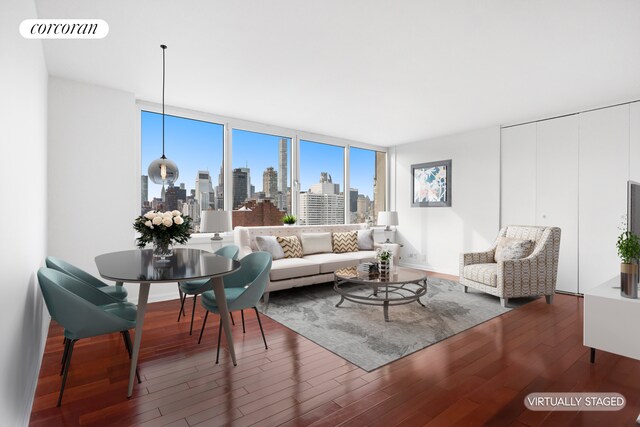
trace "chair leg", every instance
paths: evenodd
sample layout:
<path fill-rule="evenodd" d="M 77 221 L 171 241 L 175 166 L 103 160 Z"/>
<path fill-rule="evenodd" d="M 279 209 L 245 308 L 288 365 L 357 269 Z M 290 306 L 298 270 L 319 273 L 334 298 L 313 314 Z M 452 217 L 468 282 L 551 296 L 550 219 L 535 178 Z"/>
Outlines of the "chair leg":
<path fill-rule="evenodd" d="M 219 360 L 220 348 L 221 340 L 222 326 L 222 322 L 220 321 L 219 323 L 218 340 L 217 348 L 216 361 L 215 363 L 218 364 Z"/>
<path fill-rule="evenodd" d="M 235 326 L 235 322 L 233 317 L 232 312 L 229 312 L 230 318 L 233 326 Z"/>
<path fill-rule="evenodd" d="M 121 331 L 125 345 L 127 351 L 129 355 L 129 359 L 133 358 L 132 357 L 132 345 L 129 330 L 124 330 L 126 331 Z M 138 369 L 136 367 L 136 376 L 139 384 L 140 382 L 141 384 L 141 380 Z"/>
<path fill-rule="evenodd" d="M 269 293 L 267 292 L 263 294 L 262 299 L 264 304 L 267 304 L 269 299 Z"/>
<path fill-rule="evenodd" d="M 62 366 L 61 367 L 60 375 L 64 375 L 63 374 L 65 367 L 66 361 L 68 357 L 69 350 L 70 344 L 70 340 L 66 339 L 65 344 L 65 346 L 61 363 Z"/>
<path fill-rule="evenodd" d="M 63 371 L 64 372 L 60 391 L 59 397 L 56 407 L 60 407 L 65 387 L 69 369 L 74 345 L 77 340 L 68 340 L 69 345 L 68 350 L 68 354 L 66 358 L 64 366 Z"/>
<path fill-rule="evenodd" d="M 198 342 L 199 345 L 200 343 L 202 338 L 206 323 L 208 316 L 209 311 L 207 309 L 206 312 L 202 327 Z"/>
<path fill-rule="evenodd" d="M 464 293 L 468 293 L 468 286 L 464 286 Z"/>
<path fill-rule="evenodd" d="M 182 294 L 182 291 L 181 293 L 181 305 L 180 310 L 178 316 L 177 322 L 179 322 L 182 315 L 183 316 L 184 314 L 184 305 L 186 300 L 187 294 Z"/>
<path fill-rule="evenodd" d="M 256 315 L 260 328 L 263 339 L 265 345 L 265 349 L 269 349 L 268 348 L 265 336 L 261 322 L 258 310 L 257 311 L 257 307 L 253 307 L 255 311 Z"/>
<path fill-rule="evenodd" d="M 501 305 L 503 308 L 507 308 L 508 302 L 508 298 L 504 297 L 505 298 L 500 298 Z"/>
<path fill-rule="evenodd" d="M 241 310 L 242 325 L 243 329 L 243 334 L 246 333 L 245 327 L 245 323 L 243 310 Z"/>
<path fill-rule="evenodd" d="M 190 330 L 189 335 L 192 335 L 193 325 L 195 312 L 196 306 L 197 298 L 198 294 L 194 295 L 192 313 L 191 319 Z"/>
<path fill-rule="evenodd" d="M 552 295 L 545 295 L 546 300 L 547 304 L 552 304 L 554 296 L 554 294 L 550 294 Z"/>

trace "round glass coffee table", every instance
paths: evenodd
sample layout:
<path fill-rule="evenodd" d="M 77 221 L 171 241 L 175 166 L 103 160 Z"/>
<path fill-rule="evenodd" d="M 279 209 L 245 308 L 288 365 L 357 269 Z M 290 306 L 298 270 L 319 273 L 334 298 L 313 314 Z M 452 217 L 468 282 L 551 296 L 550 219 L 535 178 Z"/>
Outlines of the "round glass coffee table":
<path fill-rule="evenodd" d="M 356 303 L 368 305 L 383 306 L 385 321 L 389 321 L 388 312 L 389 306 L 407 304 L 416 302 L 425 307 L 419 299 L 427 293 L 427 277 L 425 272 L 417 270 L 399 267 L 385 276 L 381 276 L 378 272 L 366 272 L 358 271 L 356 267 L 338 269 L 334 273 L 334 289 L 342 298 L 336 305 L 337 308 L 346 300 Z M 354 293 L 354 289 L 343 285 L 349 283 L 366 285 L 372 289 L 372 293 L 367 295 L 361 295 Z"/>

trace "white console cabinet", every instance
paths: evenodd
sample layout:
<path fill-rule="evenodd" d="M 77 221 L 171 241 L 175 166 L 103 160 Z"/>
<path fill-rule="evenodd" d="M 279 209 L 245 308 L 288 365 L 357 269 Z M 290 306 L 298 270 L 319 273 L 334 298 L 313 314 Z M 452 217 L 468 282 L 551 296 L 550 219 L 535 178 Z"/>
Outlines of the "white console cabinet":
<path fill-rule="evenodd" d="M 636 330 L 640 324 L 640 299 L 630 299 L 621 296 L 620 283 L 620 276 L 616 277 L 594 288 L 584 292 L 584 345 L 591 348 L 591 362 L 595 362 L 595 350 L 601 350 L 640 360 L 640 341 L 637 336 Z"/>

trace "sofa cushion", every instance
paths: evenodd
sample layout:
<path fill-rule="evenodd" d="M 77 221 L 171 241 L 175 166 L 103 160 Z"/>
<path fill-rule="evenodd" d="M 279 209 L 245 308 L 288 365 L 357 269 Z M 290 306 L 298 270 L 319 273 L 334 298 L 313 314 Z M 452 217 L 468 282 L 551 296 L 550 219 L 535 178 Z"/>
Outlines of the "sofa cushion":
<path fill-rule="evenodd" d="M 353 230 L 355 231 L 333 233 L 333 252 L 338 253 L 353 252 L 358 251 L 358 236 L 357 231 Z"/>
<path fill-rule="evenodd" d="M 328 253 L 326 254 L 317 254 L 304 256 L 304 260 L 313 262 L 319 265 L 320 273 L 331 273 L 338 269 L 355 266 L 359 264 L 360 260 L 356 257 L 343 254 Z"/>
<path fill-rule="evenodd" d="M 377 251 L 373 250 L 367 251 L 362 250 L 360 251 L 354 252 L 350 252 L 342 254 L 340 255 L 351 257 L 358 259 L 360 263 L 371 261 L 376 261 L 376 259 Z"/>
<path fill-rule="evenodd" d="M 532 253 L 535 246 L 535 242 L 531 240 L 521 239 L 509 237 L 499 237 L 496 248 L 494 257 L 496 262 L 526 258 L 528 256 Z"/>
<path fill-rule="evenodd" d="M 303 256 L 302 247 L 299 240 L 297 236 L 289 236 L 283 237 L 277 236 L 276 238 L 283 250 L 285 258 L 299 258 Z"/>
<path fill-rule="evenodd" d="M 357 230 L 358 242 L 358 249 L 362 251 L 363 250 L 367 251 L 374 249 L 373 230 L 371 229 L 366 229 L 362 230 Z"/>
<path fill-rule="evenodd" d="M 301 242 L 304 255 L 319 253 L 328 253 L 332 252 L 332 238 L 330 232 L 324 232 L 322 233 L 301 233 Z"/>
<path fill-rule="evenodd" d="M 284 258 L 285 254 L 280 244 L 275 236 L 256 236 L 256 243 L 258 250 L 267 252 L 271 253 L 273 260 Z"/>
<path fill-rule="evenodd" d="M 497 263 L 487 263 L 483 264 L 474 264 L 468 265 L 464 267 L 463 272 L 464 278 L 470 280 L 484 284 L 489 286 L 496 287 L 497 285 Z"/>
<path fill-rule="evenodd" d="M 306 276 L 316 275 L 320 273 L 320 267 L 318 263 L 300 258 L 284 258 L 274 261 L 273 261 L 270 273 L 270 279 L 274 281 Z"/>

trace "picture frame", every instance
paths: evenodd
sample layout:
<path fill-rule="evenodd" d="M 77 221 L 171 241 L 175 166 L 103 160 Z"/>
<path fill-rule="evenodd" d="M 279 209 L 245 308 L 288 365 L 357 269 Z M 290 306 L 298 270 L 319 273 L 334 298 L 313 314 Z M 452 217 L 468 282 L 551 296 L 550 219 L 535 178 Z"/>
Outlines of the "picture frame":
<path fill-rule="evenodd" d="M 412 207 L 451 207 L 452 203 L 452 159 L 436 161 L 411 165 L 412 189 L 411 195 L 412 199 L 411 204 Z"/>

